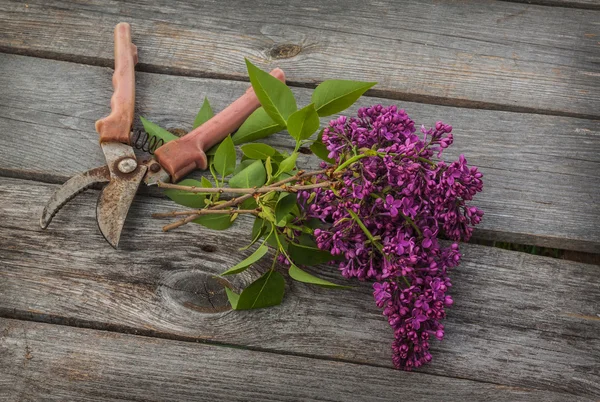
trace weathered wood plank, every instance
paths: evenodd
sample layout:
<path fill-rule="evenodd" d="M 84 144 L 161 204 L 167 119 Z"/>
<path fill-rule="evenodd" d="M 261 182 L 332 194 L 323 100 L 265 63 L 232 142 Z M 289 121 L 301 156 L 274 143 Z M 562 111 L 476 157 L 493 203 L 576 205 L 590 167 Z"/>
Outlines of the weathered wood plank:
<path fill-rule="evenodd" d="M 257 4 L 244 1 L 191 4 L 185 1 L 149 0 L 132 3 L 123 1 L 74 3 L 66 1 L 33 0 L 25 3 L 3 0 L 0 4 L 0 48 L 4 51 L 112 66 L 112 29 L 121 19 L 132 23 L 134 39 L 140 50 L 140 69 L 195 76 L 246 79 L 244 56 L 264 67 L 282 66 L 293 83 L 310 86 L 330 77 L 379 81 L 375 94 L 398 99 L 463 106 L 539 112 L 588 117 L 600 115 L 600 69 L 598 63 L 599 13 L 595 11 L 493 1 L 377 1 L 323 2 L 316 0 L 273 2 Z"/>
<path fill-rule="evenodd" d="M 291 282 L 282 305 L 275 308 L 245 312 L 228 312 L 222 286 L 209 278 L 242 259 L 242 253 L 231 252 L 247 242 L 250 220 L 243 220 L 228 231 L 214 232 L 187 225 L 176 233 L 160 233 L 160 222 L 149 218 L 149 212 L 166 208 L 168 201 L 154 197 L 138 197 L 134 203 L 121 240 L 121 250 L 115 251 L 106 245 L 95 224 L 95 190 L 81 195 L 56 216 L 52 227 L 46 231 L 39 229 L 37 221 L 43 202 L 57 185 L 0 177 L 0 312 L 3 316 L 40 320 L 128 332 L 140 332 L 154 336 L 225 343 L 252 348 L 390 367 L 390 329 L 373 302 L 370 284 L 360 284 L 351 290 L 334 291 Z M 455 307 L 451 309 L 447 321 L 447 338 L 441 343 L 433 342 L 434 363 L 421 370 L 428 373 L 513 386 L 539 388 L 585 396 L 600 396 L 600 323 L 598 305 L 600 290 L 598 267 L 474 245 L 463 245 L 464 262 L 453 274 Z M 248 282 L 256 273 L 269 267 L 266 260 L 256 270 L 231 279 L 234 289 Z M 339 283 L 343 281 L 333 269 L 323 267 L 317 271 L 320 276 Z"/>
<path fill-rule="evenodd" d="M 438 118 L 454 125 L 455 143 L 447 157 L 464 153 L 475 166 L 479 166 L 485 175 L 485 191 L 476 198 L 486 215 L 475 236 L 483 238 L 593 252 L 600 252 L 600 121 L 503 112 L 444 107 L 404 102 L 400 103 L 419 123 L 434 124 Z M 60 182 L 75 174 L 105 163 L 94 128 L 94 121 L 109 112 L 111 69 L 11 55 L 0 55 L 0 63 L 9 74 L 0 76 L 0 132 L 4 143 L 0 150 L 0 173 Z M 191 129 L 191 124 L 203 98 L 207 96 L 217 112 L 242 93 L 249 84 L 239 82 L 138 73 L 137 112 L 166 127 Z M 269 140 L 272 145 L 291 146 L 288 136 L 281 134 Z M 295 92 L 301 106 L 309 102 L 310 91 L 298 88 Z M 365 97 L 359 103 L 363 105 L 394 102 L 386 99 Z M 302 157 L 303 166 L 316 165 L 315 158 Z"/>
<path fill-rule="evenodd" d="M 481 400 L 492 399 L 498 401 L 562 401 L 570 395 L 524 388 L 516 388 L 417 373 L 405 373 L 382 368 L 293 356 L 285 356 L 231 348 L 167 340 L 7 319 L 0 319 L 0 400 L 25 401 L 54 400 L 58 401 L 121 400 L 154 401 L 176 400 L 181 401 L 245 401 L 250 400 L 273 401 L 323 400 L 330 401 L 380 401 L 397 400 L 409 394 L 412 401 L 444 400 L 448 401 Z"/>

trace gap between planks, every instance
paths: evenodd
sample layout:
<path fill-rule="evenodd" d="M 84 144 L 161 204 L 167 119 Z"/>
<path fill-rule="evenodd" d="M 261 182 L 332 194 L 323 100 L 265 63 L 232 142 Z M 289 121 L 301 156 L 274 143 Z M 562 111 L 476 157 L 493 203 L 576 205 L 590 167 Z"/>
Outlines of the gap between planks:
<path fill-rule="evenodd" d="M 559 7 L 581 9 L 596 10 L 600 10 L 600 2 L 596 0 L 531 0 L 497 0 L 500 1 L 512 3 L 518 3 L 536 5 L 552 7 Z"/>

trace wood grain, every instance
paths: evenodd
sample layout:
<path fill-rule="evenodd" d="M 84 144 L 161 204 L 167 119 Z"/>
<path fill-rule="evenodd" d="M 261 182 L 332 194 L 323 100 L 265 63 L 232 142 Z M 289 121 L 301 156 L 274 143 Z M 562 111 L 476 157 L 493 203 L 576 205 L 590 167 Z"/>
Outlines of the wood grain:
<path fill-rule="evenodd" d="M 569 395 L 532 389 L 508 387 L 416 373 L 406 373 L 387 369 L 337 362 L 175 341 L 6 319 L 0 319 L 0 400 L 15 401 L 79 401 L 102 400 L 163 401 L 167 400 L 188 401 L 245 401 L 250 400 L 273 401 L 323 400 L 332 401 L 390 401 L 410 395 L 410 401 L 429 401 L 434 400 L 455 401 L 492 399 L 496 401 L 563 401 Z"/>
<path fill-rule="evenodd" d="M 114 1 L 109 4 L 99 1 L 82 2 L 35 0 L 26 3 L 3 0 L 0 4 L 0 50 L 4 51 L 108 66 L 112 66 L 112 29 L 119 20 L 131 23 L 135 42 L 140 50 L 140 68 L 146 71 L 195 76 L 246 79 L 244 56 L 266 69 L 279 66 L 286 70 L 289 81 L 302 86 L 311 86 L 332 77 L 380 82 L 371 93 L 395 99 L 480 108 L 549 113 L 585 117 L 600 116 L 599 44 L 598 11 L 493 1 L 443 1 L 435 0 L 322 2 L 318 0 L 259 3 L 242 1 L 190 3 L 183 0 Z"/>
<path fill-rule="evenodd" d="M 106 245 L 96 227 L 94 208 L 97 191 L 90 191 L 76 198 L 58 214 L 49 230 L 40 230 L 37 221 L 43 202 L 57 185 L 14 179 L 0 178 L 0 316 L 150 335 L 163 338 L 229 344 L 259 350 L 346 361 L 376 366 L 390 367 L 391 330 L 373 301 L 370 284 L 362 283 L 350 290 L 334 291 L 289 281 L 283 305 L 274 308 L 242 312 L 228 311 L 221 290 L 212 282 L 206 287 L 206 280 L 238 262 L 247 253 L 232 252 L 248 242 L 250 220 L 242 220 L 228 231 L 216 232 L 189 225 L 174 233 L 160 233 L 160 222 L 149 218 L 150 212 L 167 208 L 168 202 L 160 198 L 139 196 L 134 203 L 122 235 L 121 249 L 116 251 Z M 432 342 L 434 361 L 421 371 L 428 373 L 518 387 L 539 388 L 581 396 L 600 397 L 600 323 L 598 305 L 600 290 L 598 267 L 481 246 L 463 245 L 464 261 L 452 275 L 454 286 L 451 293 L 456 302 L 446 321 L 447 337 L 443 342 Z M 232 288 L 243 286 L 270 264 L 266 259 L 251 271 L 230 279 Z M 345 283 L 333 268 L 321 267 L 311 271 L 336 283 Z"/>
<path fill-rule="evenodd" d="M 476 204 L 482 207 L 486 215 L 475 236 L 482 238 L 600 253 L 600 121 L 436 106 L 397 101 L 420 124 L 433 125 L 437 119 L 454 125 L 455 143 L 446 157 L 453 158 L 464 152 L 471 164 L 480 167 L 485 176 L 485 190 L 476 198 Z M 6 175 L 63 183 L 70 176 L 105 163 L 94 127 L 94 121 L 109 112 L 111 69 L 11 55 L 0 55 L 0 63 L 9 74 L 0 77 L 0 132 L 4 141 L 0 150 L 0 172 Z M 168 128 L 182 128 L 189 130 L 202 101 L 206 95 L 217 112 L 243 93 L 249 84 L 239 82 L 137 73 L 137 113 Z M 288 134 L 278 134 L 267 141 L 273 146 L 292 147 Z M 309 104 L 310 90 L 295 89 L 299 105 Z M 364 97 L 358 105 L 395 103 L 387 99 Z M 299 163 L 305 167 L 316 166 L 316 158 L 303 155 Z"/>

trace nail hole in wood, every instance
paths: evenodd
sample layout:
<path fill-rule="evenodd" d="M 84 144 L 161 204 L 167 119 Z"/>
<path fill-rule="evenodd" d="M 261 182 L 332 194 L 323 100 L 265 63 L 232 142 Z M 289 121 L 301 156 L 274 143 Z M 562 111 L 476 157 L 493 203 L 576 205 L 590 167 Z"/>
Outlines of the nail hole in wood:
<path fill-rule="evenodd" d="M 201 250 L 207 252 L 216 252 L 217 250 L 217 248 L 215 246 L 211 245 L 203 245 L 202 247 L 201 245 Z"/>

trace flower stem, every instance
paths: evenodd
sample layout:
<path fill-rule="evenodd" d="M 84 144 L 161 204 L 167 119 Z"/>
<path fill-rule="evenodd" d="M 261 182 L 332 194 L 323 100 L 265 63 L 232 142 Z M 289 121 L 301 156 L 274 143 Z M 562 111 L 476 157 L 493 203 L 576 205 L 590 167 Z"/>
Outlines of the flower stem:
<path fill-rule="evenodd" d="M 158 186 L 162 188 L 178 190 L 192 193 L 209 194 L 260 194 L 272 192 L 299 192 L 297 191 L 326 187 L 332 184 L 329 180 L 324 182 L 314 183 L 306 185 L 292 185 L 294 186 L 283 185 L 275 187 L 274 185 L 261 187 L 249 188 L 207 188 L 191 186 L 187 186 L 162 182 L 158 182 Z"/>
<path fill-rule="evenodd" d="M 163 213 L 156 213 L 152 214 L 152 218 L 160 218 L 177 216 L 186 215 L 192 215 L 196 214 L 198 215 L 221 214 L 252 214 L 256 215 L 261 211 L 258 209 L 252 209 L 248 210 L 240 209 L 222 209 L 218 210 L 204 209 L 198 209 L 194 210 L 178 211 L 174 211 Z"/>
<path fill-rule="evenodd" d="M 383 253 L 383 248 L 381 244 L 377 242 L 377 241 L 355 212 L 349 209 L 347 209 L 348 212 L 359 226 L 371 242 L 379 251 Z"/>
<path fill-rule="evenodd" d="M 346 161 L 340 165 L 335 169 L 334 173 L 337 173 L 353 163 L 361 159 L 367 157 L 372 156 L 374 155 L 369 155 L 365 153 L 364 153 L 354 156 Z"/>
<path fill-rule="evenodd" d="M 302 170 L 297 172 L 296 175 L 287 178 L 279 181 L 269 186 L 276 187 L 294 181 L 320 174 L 326 173 L 327 169 L 322 169 L 320 170 L 306 172 Z M 216 210 L 225 209 L 232 206 L 238 205 L 247 200 L 253 197 L 253 194 L 248 194 L 232 199 L 225 203 L 213 206 L 207 209 Z M 197 213 L 163 227 L 163 231 L 168 231 L 176 228 L 191 222 L 199 216 Z"/>
<path fill-rule="evenodd" d="M 415 230 L 420 238 L 422 237 L 422 232 L 414 222 L 414 221 L 405 215 L 400 211 L 398 211 L 401 215 Z"/>

